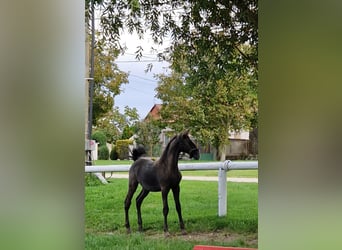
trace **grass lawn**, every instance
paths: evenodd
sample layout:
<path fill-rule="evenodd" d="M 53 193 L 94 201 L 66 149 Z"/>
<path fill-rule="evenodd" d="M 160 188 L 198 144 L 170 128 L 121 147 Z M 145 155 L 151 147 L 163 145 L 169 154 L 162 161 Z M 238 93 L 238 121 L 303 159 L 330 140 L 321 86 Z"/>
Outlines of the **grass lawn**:
<path fill-rule="evenodd" d="M 217 182 L 181 181 L 181 200 L 183 217 L 188 235 L 180 235 L 178 219 L 173 200 L 172 193 L 169 194 L 169 205 L 170 209 L 168 220 L 171 237 L 164 239 L 163 228 L 162 201 L 160 192 L 151 193 L 147 196 L 142 205 L 142 214 L 144 233 L 137 233 L 137 220 L 135 204 L 135 197 L 139 192 L 140 186 L 133 198 L 130 210 L 130 219 L 132 231 L 132 235 L 127 235 L 124 225 L 124 208 L 123 203 L 126 195 L 128 179 L 112 179 L 108 185 L 85 186 L 85 230 L 86 234 L 85 243 L 86 249 L 179 249 L 192 249 L 194 245 L 198 244 L 245 247 L 257 247 L 258 209 L 258 183 L 228 183 L 228 215 L 224 217 L 217 217 Z"/>
<path fill-rule="evenodd" d="M 253 178 L 257 178 L 258 176 L 258 170 L 232 170 L 227 173 L 227 177 L 234 177 Z M 218 171 L 216 170 L 205 170 L 203 171 L 182 171 L 182 175 L 185 176 L 218 176 Z M 133 161 L 131 160 L 120 160 L 116 161 L 110 160 L 97 160 L 96 162 L 95 160 L 95 165 L 131 165 Z M 180 163 L 199 162 L 209 162 L 207 161 L 200 161 L 202 160 L 196 161 L 191 161 L 180 161 Z"/>

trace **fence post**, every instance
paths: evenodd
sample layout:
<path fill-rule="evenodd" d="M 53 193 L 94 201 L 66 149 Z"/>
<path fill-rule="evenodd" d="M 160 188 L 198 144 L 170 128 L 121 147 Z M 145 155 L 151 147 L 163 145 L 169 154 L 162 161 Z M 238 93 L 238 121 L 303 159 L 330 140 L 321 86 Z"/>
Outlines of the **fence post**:
<path fill-rule="evenodd" d="M 230 161 L 225 161 L 219 169 L 218 174 L 218 216 L 223 217 L 221 216 L 226 216 L 227 212 L 227 172 Z"/>

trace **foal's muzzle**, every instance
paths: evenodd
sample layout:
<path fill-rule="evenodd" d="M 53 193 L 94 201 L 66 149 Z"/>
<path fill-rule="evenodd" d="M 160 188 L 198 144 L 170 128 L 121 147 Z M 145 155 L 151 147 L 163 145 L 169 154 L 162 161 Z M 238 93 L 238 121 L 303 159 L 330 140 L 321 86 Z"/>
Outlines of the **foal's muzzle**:
<path fill-rule="evenodd" d="M 191 158 L 195 158 L 193 159 L 198 160 L 200 157 L 199 150 L 196 148 L 192 149 L 191 149 L 189 153 L 190 157 Z"/>

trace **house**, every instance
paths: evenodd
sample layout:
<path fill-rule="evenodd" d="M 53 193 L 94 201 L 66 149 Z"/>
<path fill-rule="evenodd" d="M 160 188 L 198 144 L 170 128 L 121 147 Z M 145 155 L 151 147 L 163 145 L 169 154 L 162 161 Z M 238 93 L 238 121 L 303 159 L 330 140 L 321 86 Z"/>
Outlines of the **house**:
<path fill-rule="evenodd" d="M 250 132 L 248 131 L 230 132 L 229 139 L 229 143 L 226 147 L 226 159 L 234 160 L 239 159 L 244 159 L 248 156 L 252 154 L 254 155 L 257 154 L 257 129 Z M 201 153 L 201 159 L 213 160 L 217 152 L 214 146 L 208 145 L 198 145 Z M 146 121 L 150 119 L 156 119 L 154 120 L 160 119 L 160 111 L 162 108 L 162 104 L 155 104 L 151 109 L 144 119 Z M 166 146 L 170 139 L 168 135 L 173 130 L 169 128 L 164 128 L 160 136 L 161 147 L 163 148 Z M 253 136 L 253 142 L 250 141 L 250 136 L 251 132 Z"/>
<path fill-rule="evenodd" d="M 149 119 L 156 119 L 154 120 L 160 119 L 160 111 L 162 107 L 162 104 L 154 104 L 154 105 L 144 119 L 144 121 L 148 120 Z"/>

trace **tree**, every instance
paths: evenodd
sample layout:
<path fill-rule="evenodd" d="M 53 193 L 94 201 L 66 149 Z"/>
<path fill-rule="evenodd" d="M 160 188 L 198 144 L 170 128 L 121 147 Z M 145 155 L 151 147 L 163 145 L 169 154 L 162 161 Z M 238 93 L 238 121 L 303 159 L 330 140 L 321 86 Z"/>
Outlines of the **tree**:
<path fill-rule="evenodd" d="M 198 140 L 204 144 L 209 143 L 216 147 L 221 160 L 225 160 L 225 146 L 228 142 L 229 132 L 254 127 L 257 115 L 257 80 L 254 68 L 247 64 L 241 63 L 241 55 L 239 51 L 235 51 L 235 56 L 230 64 L 230 69 L 223 70 L 219 72 L 213 72 L 217 65 L 215 63 L 215 54 L 209 54 L 204 59 L 206 62 L 207 74 L 194 77 L 187 77 L 191 71 L 187 61 L 179 57 L 177 64 L 183 67 L 174 69 L 170 76 L 160 75 L 160 80 L 157 89 L 158 92 L 157 97 L 163 101 L 163 108 L 161 111 L 162 120 L 178 132 L 186 128 L 191 128 L 192 135 Z M 248 55 L 249 46 L 239 48 L 244 53 Z"/>
<path fill-rule="evenodd" d="M 160 137 L 161 130 L 159 121 L 151 119 L 147 119 L 147 120 L 139 122 L 137 125 L 136 136 L 137 134 L 136 140 L 137 144 L 145 145 L 144 146 L 149 155 L 152 157 L 154 153 L 160 154 L 160 148 L 154 148 L 159 145 L 160 140 L 159 135 Z"/>
<path fill-rule="evenodd" d="M 133 134 L 136 130 L 136 125 L 139 120 L 139 116 L 136 108 L 130 108 L 126 106 L 123 114 L 120 112 L 118 107 L 114 107 L 108 112 L 107 112 L 105 116 L 101 118 L 97 121 L 97 128 L 101 129 L 106 135 L 108 142 L 112 143 L 119 139 L 129 139 Z"/>
<path fill-rule="evenodd" d="M 103 118 L 108 115 L 109 115 L 114 105 L 114 97 L 121 93 L 120 86 L 125 83 L 128 83 L 128 74 L 120 70 L 119 70 L 118 66 L 114 63 L 120 51 L 112 45 L 106 42 L 104 37 L 100 37 L 98 34 L 98 39 L 96 42 L 94 54 L 95 56 L 94 84 L 93 113 L 93 125 L 96 126 L 101 118 Z"/>
<path fill-rule="evenodd" d="M 94 55 L 95 60 L 94 67 L 94 84 L 93 107 L 93 111 L 92 124 L 96 129 L 100 129 L 105 132 L 108 142 L 113 142 L 120 138 L 127 137 L 134 132 L 134 124 L 140 119 L 136 108 L 130 108 L 126 106 L 123 114 L 121 114 L 118 108 L 114 104 L 114 97 L 120 94 L 121 90 L 120 88 L 122 84 L 128 83 L 128 74 L 120 70 L 115 63 L 115 60 L 118 56 L 121 50 L 119 44 L 112 39 L 108 39 L 103 32 L 103 24 L 102 21 L 98 27 L 98 31 L 95 36 Z M 90 16 L 92 9 L 90 5 L 92 1 L 95 5 L 105 4 L 105 1 L 97 0 L 91 1 L 86 0 L 86 17 L 87 23 L 90 23 Z M 87 33 L 91 33 L 89 24 Z"/>
<path fill-rule="evenodd" d="M 94 1 L 97 6 L 101 6 L 101 32 L 118 47 L 122 48 L 119 43 L 120 33 L 125 28 L 131 32 L 136 31 L 141 38 L 147 30 L 151 34 L 153 39 L 156 44 L 160 44 L 171 36 L 172 42 L 171 52 L 173 51 L 172 47 L 176 47 L 180 44 L 183 44 L 183 49 L 188 52 L 189 60 L 198 60 L 204 54 L 218 46 L 221 48 L 223 58 L 217 58 L 218 64 L 224 64 L 228 61 L 224 57 L 230 58 L 232 50 L 238 50 L 241 45 L 248 43 L 253 49 L 252 53 L 246 54 L 242 51 L 238 51 L 245 59 L 249 64 L 257 65 L 258 29 L 258 0 L 220 0 L 216 1 L 206 0 L 155 1 L 141 0 L 98 0 Z M 90 0 L 86 0 L 86 9 L 88 9 Z"/>
<path fill-rule="evenodd" d="M 111 109 L 113 110 L 108 111 L 105 116 L 97 120 L 96 128 L 101 129 L 106 135 L 108 143 L 112 143 L 121 138 L 121 134 L 122 130 L 126 123 L 125 122 L 125 118 L 123 114 L 121 114 L 118 107 L 115 107 Z"/>
<path fill-rule="evenodd" d="M 225 1 L 195 0 L 166 1 L 130 0 L 96 0 L 96 4 L 101 5 L 103 10 L 101 14 L 102 31 L 105 37 L 122 48 L 119 43 L 120 33 L 126 26 L 130 32 L 136 31 L 141 38 L 146 30 L 151 34 L 155 43 L 160 44 L 167 38 L 171 37 L 171 46 L 163 53 L 159 54 L 160 58 L 171 61 L 172 75 L 161 78 L 159 97 L 167 104 L 168 108 L 163 108 L 165 121 L 173 124 L 174 127 L 191 126 L 199 133 L 198 137 L 203 141 L 208 140 L 220 148 L 227 139 L 227 131 L 257 125 L 257 106 L 256 95 L 257 91 L 258 37 L 258 0 L 229 0 Z M 142 51 L 137 49 L 137 58 L 141 57 Z M 171 121 L 181 121 L 184 116 L 184 124 L 175 123 Z M 167 97 L 169 91 L 172 95 Z M 176 108 L 178 113 L 174 115 Z"/>
<path fill-rule="evenodd" d="M 99 146 L 105 146 L 107 141 L 107 139 L 105 133 L 102 132 L 104 131 L 102 131 L 98 130 L 100 131 L 96 131 L 92 134 L 92 138 L 94 141 L 95 139 L 98 144 L 99 142 Z"/>
<path fill-rule="evenodd" d="M 136 127 L 139 121 L 139 117 L 138 112 L 136 108 L 130 108 L 127 106 L 125 106 L 124 114 L 125 118 L 126 125 L 124 127 L 122 132 L 121 139 L 128 139 L 133 136 L 137 129 L 137 127 Z"/>

